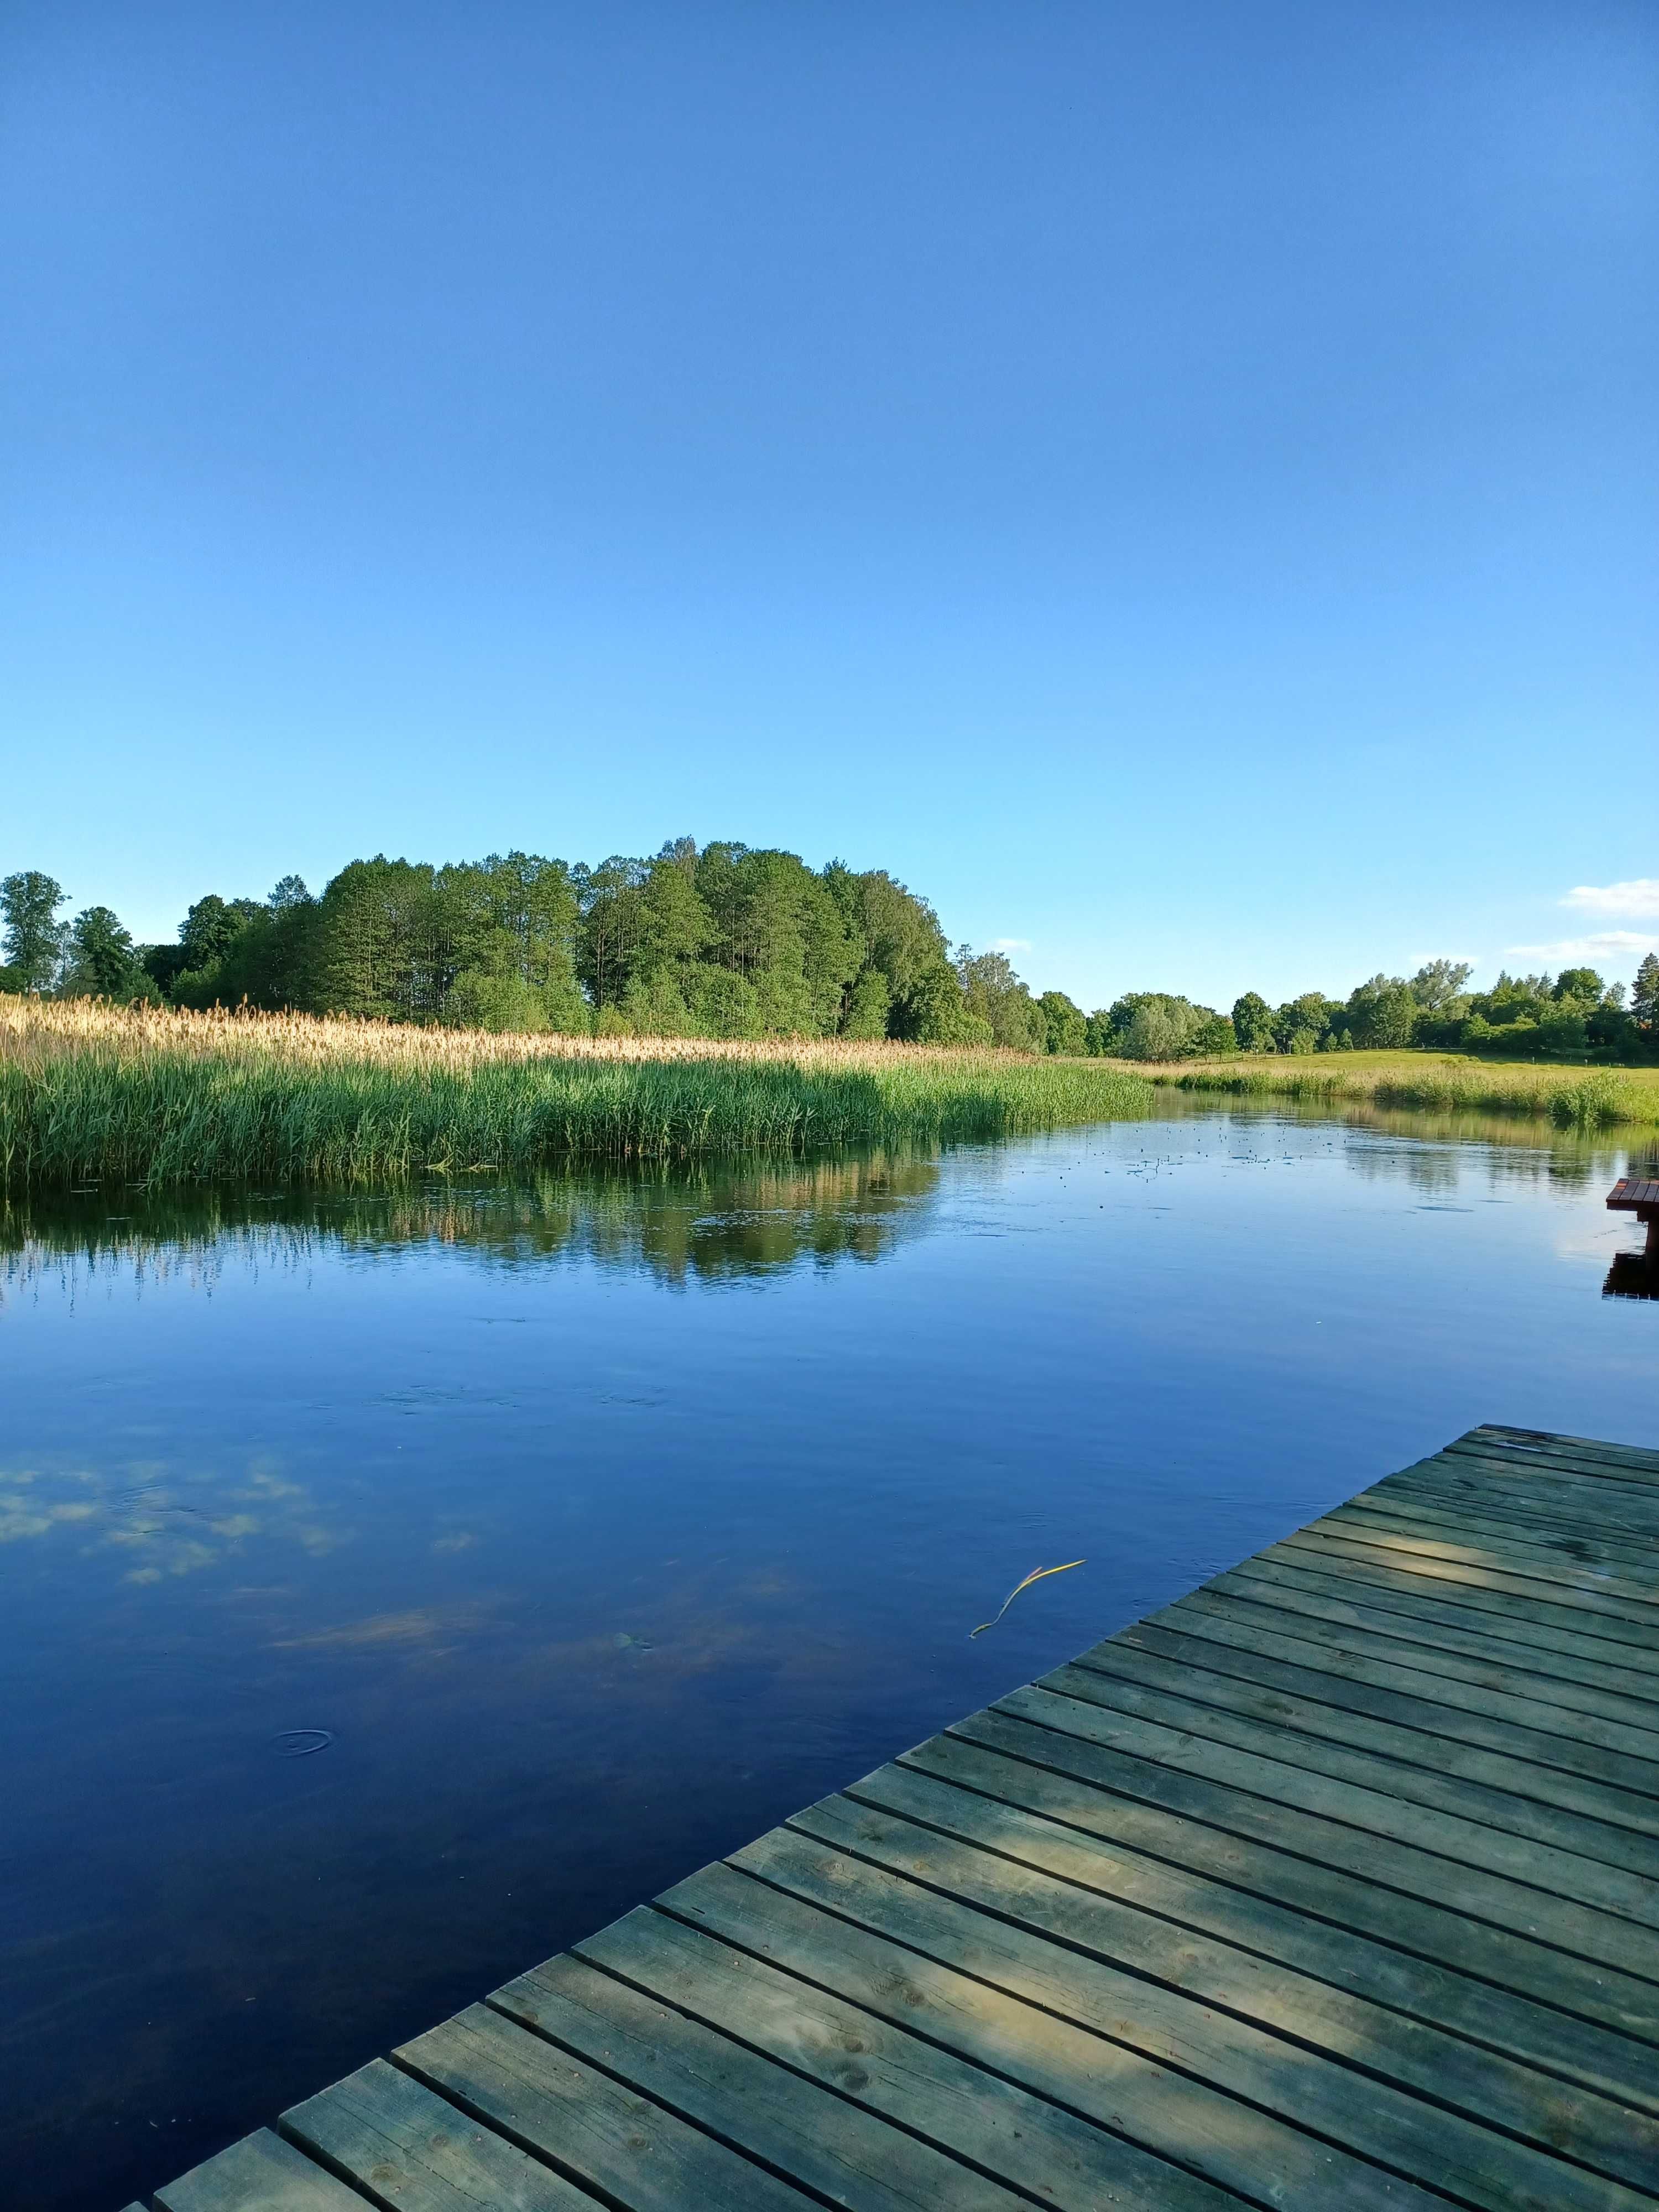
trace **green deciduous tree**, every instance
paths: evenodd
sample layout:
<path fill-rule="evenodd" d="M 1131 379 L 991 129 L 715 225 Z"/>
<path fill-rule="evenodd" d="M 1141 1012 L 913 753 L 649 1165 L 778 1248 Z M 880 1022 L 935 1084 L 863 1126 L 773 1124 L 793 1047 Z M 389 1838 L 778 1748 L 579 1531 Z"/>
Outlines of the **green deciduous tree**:
<path fill-rule="evenodd" d="M 88 908 L 76 915 L 70 929 L 66 966 L 60 987 L 65 995 L 101 997 L 128 1004 L 136 1000 L 159 999 L 159 992 L 142 964 L 131 935 L 111 908 L 100 905 Z"/>
<path fill-rule="evenodd" d="M 988 1021 L 971 1012 L 968 1006 L 958 973 L 944 957 L 915 975 L 896 1013 L 896 1035 L 908 1041 L 923 1043 L 963 1045 L 993 1043 L 994 1037 Z"/>
<path fill-rule="evenodd" d="M 1546 1015 L 1553 1003 L 1553 979 L 1547 974 L 1512 976 L 1504 970 L 1489 990 L 1474 995 L 1470 1001 L 1470 1012 L 1497 1030 L 1523 1021 L 1535 1024 Z"/>
<path fill-rule="evenodd" d="M 566 864 L 515 851 L 437 871 L 433 889 L 441 910 L 438 942 L 441 1000 L 437 1018 L 457 1025 L 584 1032 L 591 1026 L 591 1011 L 576 977 L 575 956 L 579 910 L 576 892 Z"/>
<path fill-rule="evenodd" d="M 755 851 L 731 843 L 706 847 L 697 860 L 696 884 L 714 925 L 708 952 L 712 960 L 744 977 L 754 989 L 763 1034 L 814 1036 L 834 1033 L 842 1018 L 848 990 L 864 961 L 864 949 L 832 890 L 794 854 L 775 850 Z"/>
<path fill-rule="evenodd" d="M 850 985 L 839 1033 L 849 1040 L 872 1041 L 887 1036 L 893 1001 L 889 981 L 879 969 L 866 964 Z"/>
<path fill-rule="evenodd" d="M 1425 963 L 1411 979 L 1410 986 L 1417 1005 L 1429 1013 L 1444 1016 L 1463 998 L 1471 971 L 1470 963 L 1442 957 Z"/>
<path fill-rule="evenodd" d="M 1343 1013 L 1356 1044 L 1363 1048 L 1398 1048 L 1410 1045 L 1419 1011 L 1411 985 L 1401 977 L 1389 978 L 1379 973 L 1352 992 Z"/>
<path fill-rule="evenodd" d="M 1230 1055 L 1237 1049 L 1236 1032 L 1231 1017 L 1201 1007 L 1195 1010 L 1202 1018 L 1191 1036 L 1189 1048 L 1194 1056 L 1220 1057 Z"/>
<path fill-rule="evenodd" d="M 867 1036 L 873 1007 L 885 993 L 887 1035 L 917 1040 L 939 1018 L 948 997 L 938 974 L 947 956 L 946 939 L 932 907 L 883 870 L 854 872 L 836 860 L 823 870 L 823 886 L 836 903 L 859 963 L 845 994 L 841 1033 Z"/>
<path fill-rule="evenodd" d="M 1036 1002 L 1044 1024 L 1044 1048 L 1048 1054 L 1082 1057 L 1089 1051 L 1086 1019 L 1081 1009 L 1066 994 L 1057 991 L 1043 992 Z"/>
<path fill-rule="evenodd" d="M 1276 1048 L 1281 1051 L 1304 1053 L 1317 1049 L 1343 1010 L 1338 1002 L 1328 1000 L 1317 991 L 1305 993 L 1279 1006 L 1273 1017 L 1273 1032 Z"/>
<path fill-rule="evenodd" d="M 323 950 L 315 986 L 319 1010 L 370 1018 L 430 1021 L 440 1018 L 445 987 L 453 975 L 453 951 L 432 866 L 379 856 L 351 863 L 332 879 L 323 892 Z"/>
<path fill-rule="evenodd" d="M 1139 1060 L 1170 1060 L 1182 1057 L 1197 1026 L 1190 1005 L 1175 995 L 1162 994 L 1139 994 L 1124 1028 L 1122 1049 L 1126 1057 Z"/>
<path fill-rule="evenodd" d="M 1659 955 L 1650 950 L 1644 957 L 1638 968 L 1631 995 L 1631 1012 L 1644 1031 L 1650 1034 L 1659 1030 Z"/>
<path fill-rule="evenodd" d="M 1550 995 L 1558 1003 L 1569 1000 L 1583 1002 L 1591 1006 L 1601 1003 L 1606 988 L 1600 973 L 1587 966 L 1565 968 L 1557 976 Z"/>
<path fill-rule="evenodd" d="M 40 871 L 21 871 L 0 879 L 0 912 L 4 917 L 3 941 L 7 986 L 14 990 L 44 993 L 54 988 L 69 935 L 66 926 L 57 921 L 58 909 L 65 902 L 65 895 L 58 881 Z"/>
<path fill-rule="evenodd" d="M 1265 999 L 1255 992 L 1245 992 L 1235 1001 L 1231 1015 L 1238 1049 L 1248 1053 L 1273 1050 L 1276 1045 L 1273 1015 Z"/>
<path fill-rule="evenodd" d="M 242 898 L 228 902 L 217 894 L 208 894 L 191 905 L 179 929 L 179 944 L 186 969 L 204 969 L 222 957 L 239 933 L 260 914 L 256 902 Z"/>
<path fill-rule="evenodd" d="M 1103 1019 L 1111 1042 L 1104 1048 L 1114 1054 L 1137 1060 L 1177 1060 L 1229 1048 L 1234 1042 L 1233 1024 L 1208 1008 L 1197 1006 L 1182 995 L 1163 993 L 1129 993 L 1115 1001 Z"/>
<path fill-rule="evenodd" d="M 581 913 L 577 957 L 578 973 L 597 1012 L 619 1006 L 629 982 L 641 925 L 640 895 L 647 869 L 644 862 L 615 854 L 592 869 L 580 864 L 570 872 Z"/>
<path fill-rule="evenodd" d="M 1025 1053 L 1046 1050 L 1047 1026 L 1044 1016 L 1031 997 L 1028 988 L 1016 975 L 1006 954 L 994 951 L 975 955 L 968 945 L 958 946 L 954 962 L 968 1013 L 988 1028 L 993 1041 L 1000 1046 Z"/>
<path fill-rule="evenodd" d="M 763 1012 L 754 983 L 735 970 L 710 963 L 698 963 L 686 976 L 685 993 L 696 1034 L 719 1038 L 753 1038 L 763 1034 Z"/>

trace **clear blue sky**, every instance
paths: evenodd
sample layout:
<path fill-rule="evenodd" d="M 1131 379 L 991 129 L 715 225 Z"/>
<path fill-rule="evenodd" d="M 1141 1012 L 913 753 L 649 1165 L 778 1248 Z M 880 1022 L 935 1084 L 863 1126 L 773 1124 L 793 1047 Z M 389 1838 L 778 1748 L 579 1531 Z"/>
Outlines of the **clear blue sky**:
<path fill-rule="evenodd" d="M 1089 0 L 536 4 L 9 0 L 0 24 L 0 870 L 40 866 L 155 938 L 204 890 L 260 893 L 291 868 L 317 886 L 359 853 L 465 858 L 513 846 L 594 860 L 688 830 L 888 866 L 933 898 L 953 938 L 1011 943 L 1027 977 L 1096 1004 L 1129 987 L 1278 996 L 1447 953 L 1528 966 L 1611 933 L 1617 975 L 1659 933 L 1659 13 L 1649 0 Z"/>

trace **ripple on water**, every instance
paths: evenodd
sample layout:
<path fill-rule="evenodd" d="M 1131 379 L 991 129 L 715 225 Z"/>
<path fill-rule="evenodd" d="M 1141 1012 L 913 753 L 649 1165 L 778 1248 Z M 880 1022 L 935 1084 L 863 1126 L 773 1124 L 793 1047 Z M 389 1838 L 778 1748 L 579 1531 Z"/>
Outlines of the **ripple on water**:
<path fill-rule="evenodd" d="M 335 1740 L 333 1733 L 326 1729 L 309 1728 L 279 1731 L 272 1738 L 272 1747 L 278 1756 L 297 1758 L 310 1755 L 327 1748 Z"/>

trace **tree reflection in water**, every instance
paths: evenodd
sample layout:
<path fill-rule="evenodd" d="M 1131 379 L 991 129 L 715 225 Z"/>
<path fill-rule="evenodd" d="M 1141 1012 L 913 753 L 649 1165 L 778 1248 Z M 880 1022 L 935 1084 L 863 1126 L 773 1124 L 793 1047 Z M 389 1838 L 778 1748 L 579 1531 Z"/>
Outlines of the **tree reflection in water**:
<path fill-rule="evenodd" d="M 650 1274 L 665 1286 L 774 1274 L 807 1263 L 823 1268 L 846 1260 L 876 1261 L 920 1226 L 940 1178 L 938 1152 L 872 1151 L 821 1160 L 743 1168 L 668 1165 L 551 1173 L 529 1182 L 427 1181 L 379 1194 L 342 1195 L 321 1192 L 215 1188 L 186 1194 L 94 1188 L 0 1203 L 0 1296 L 41 1276 L 117 1272 L 211 1277 L 229 1257 L 295 1264 L 326 1248 L 371 1258 L 434 1244 L 452 1247 L 501 1267 L 562 1261 Z"/>

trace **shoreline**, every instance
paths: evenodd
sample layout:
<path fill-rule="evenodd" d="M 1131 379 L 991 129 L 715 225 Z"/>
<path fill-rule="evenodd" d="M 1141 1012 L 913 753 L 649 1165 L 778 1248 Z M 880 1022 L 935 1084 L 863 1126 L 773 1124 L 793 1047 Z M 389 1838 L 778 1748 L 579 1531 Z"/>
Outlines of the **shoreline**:
<path fill-rule="evenodd" d="M 1659 1067 L 1492 1062 L 1470 1056 L 1397 1052 L 1296 1056 L 1263 1055 L 1214 1061 L 1145 1063 L 1140 1070 L 1155 1086 L 1221 1095 L 1301 1097 L 1414 1109 L 1470 1110 L 1547 1118 L 1556 1127 L 1595 1130 L 1623 1126 L 1659 1127 Z"/>

